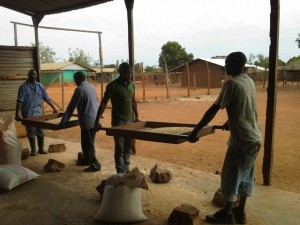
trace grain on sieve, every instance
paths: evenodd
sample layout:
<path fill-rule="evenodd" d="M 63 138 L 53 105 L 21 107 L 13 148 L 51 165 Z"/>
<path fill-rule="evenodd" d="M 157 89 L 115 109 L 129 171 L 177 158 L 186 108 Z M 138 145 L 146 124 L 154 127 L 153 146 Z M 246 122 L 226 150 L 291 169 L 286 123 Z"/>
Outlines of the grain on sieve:
<path fill-rule="evenodd" d="M 53 119 L 49 120 L 51 119 L 44 121 L 51 124 L 59 124 L 61 120 L 61 117 Z M 73 121 L 78 120 L 78 117 L 71 117 L 69 121 Z"/>
<path fill-rule="evenodd" d="M 152 128 L 146 127 L 142 129 L 139 130 L 142 131 L 157 133 L 174 134 L 176 134 L 177 135 L 185 133 L 190 132 L 193 130 L 193 127 L 164 127 Z"/>

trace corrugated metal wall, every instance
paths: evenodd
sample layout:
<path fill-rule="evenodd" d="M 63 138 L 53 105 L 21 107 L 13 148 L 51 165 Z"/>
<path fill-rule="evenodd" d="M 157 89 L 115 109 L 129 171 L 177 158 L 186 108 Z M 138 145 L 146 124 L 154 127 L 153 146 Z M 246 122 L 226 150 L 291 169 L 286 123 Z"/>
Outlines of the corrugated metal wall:
<path fill-rule="evenodd" d="M 0 80 L 1 84 L 0 89 L 0 116 L 12 115 L 13 116 L 15 115 L 16 99 L 19 86 L 22 84 L 27 77 L 27 71 L 31 68 L 35 68 L 35 53 L 36 49 L 33 47 L 26 47 L 4 46 L 0 46 Z M 18 133 L 22 137 L 23 129 L 18 122 L 16 126 Z"/>

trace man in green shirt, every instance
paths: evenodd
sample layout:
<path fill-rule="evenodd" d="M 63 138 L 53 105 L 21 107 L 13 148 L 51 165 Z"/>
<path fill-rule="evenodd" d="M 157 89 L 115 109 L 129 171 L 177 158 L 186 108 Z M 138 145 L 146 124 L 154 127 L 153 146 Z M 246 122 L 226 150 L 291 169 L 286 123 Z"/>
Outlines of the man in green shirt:
<path fill-rule="evenodd" d="M 135 87 L 134 83 L 130 80 L 132 72 L 131 66 L 127 63 L 122 63 L 119 67 L 120 76 L 116 79 L 108 84 L 102 100 L 99 107 L 95 123 L 95 129 L 99 130 L 99 120 L 104 112 L 106 107 L 109 100 L 111 100 L 112 108 L 111 125 L 114 126 L 131 123 L 133 122 L 133 112 L 135 117 L 134 121 L 139 121 L 136 101 L 135 96 Z M 125 173 L 129 172 L 130 156 L 132 152 L 132 140 L 128 138 L 122 137 L 114 137 L 115 147 L 115 152 L 114 156 L 115 160 L 115 164 L 117 173 Z"/>

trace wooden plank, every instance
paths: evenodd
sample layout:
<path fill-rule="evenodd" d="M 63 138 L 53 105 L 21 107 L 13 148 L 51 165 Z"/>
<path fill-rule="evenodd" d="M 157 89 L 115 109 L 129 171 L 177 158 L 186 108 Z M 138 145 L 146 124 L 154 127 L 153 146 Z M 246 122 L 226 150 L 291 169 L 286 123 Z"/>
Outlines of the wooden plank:
<path fill-rule="evenodd" d="M 63 117 L 64 113 L 55 113 L 47 115 L 46 115 L 29 118 L 22 119 L 21 121 L 23 125 L 27 126 L 38 127 L 44 129 L 55 130 L 59 130 L 77 126 L 79 125 L 79 120 L 73 120 L 68 122 L 64 128 L 63 126 L 63 128 L 59 126 L 59 123 L 55 124 L 50 122 L 52 120 Z M 79 116 L 74 114 L 72 117 L 77 117 Z"/>
<path fill-rule="evenodd" d="M 27 75 L 28 71 L 28 68 L 25 68 L 24 69 L 20 70 L 22 69 L 16 70 L 0 70 L 0 75 Z M 34 67 L 29 67 L 29 68 L 33 68 Z"/>
<path fill-rule="evenodd" d="M 163 133 L 154 132 L 145 130 L 144 128 L 157 128 L 180 127 L 189 127 L 193 128 L 197 125 L 195 124 L 171 123 L 165 122 L 145 121 L 139 122 L 128 124 L 116 126 L 108 128 L 100 128 L 106 131 L 106 135 L 111 136 L 118 136 L 125 137 L 147 141 L 167 143 L 178 144 L 182 143 L 187 141 L 187 138 L 190 132 L 183 133 L 181 134 Z M 201 137 L 214 133 L 214 126 L 207 126 L 199 131 L 198 136 Z"/>
<path fill-rule="evenodd" d="M 33 64 L 31 63 L 18 63 L 12 64 L 12 63 L 10 64 L 1 62 L 0 64 L 1 70 L 2 71 L 9 71 L 20 70 L 20 68 L 23 72 L 24 69 L 27 70 L 31 68 L 32 68 Z"/>
<path fill-rule="evenodd" d="M 14 74 L 0 74 L 0 80 L 24 80 L 28 78 L 27 74 L 22 74 L 18 75 Z"/>
<path fill-rule="evenodd" d="M 22 51 L 33 51 L 35 47 L 21 46 L 8 46 L 0 45 L 0 51 L 4 50 L 15 51 L 13 50 Z"/>
<path fill-rule="evenodd" d="M 33 65 L 34 61 L 33 58 L 23 57 L 25 58 L 20 57 L 16 58 L 10 58 L 6 56 L 8 55 L 2 56 L 0 54 L 0 60 L 1 64 L 5 63 L 9 64 L 13 63 L 11 64 L 22 63 L 32 63 Z"/>

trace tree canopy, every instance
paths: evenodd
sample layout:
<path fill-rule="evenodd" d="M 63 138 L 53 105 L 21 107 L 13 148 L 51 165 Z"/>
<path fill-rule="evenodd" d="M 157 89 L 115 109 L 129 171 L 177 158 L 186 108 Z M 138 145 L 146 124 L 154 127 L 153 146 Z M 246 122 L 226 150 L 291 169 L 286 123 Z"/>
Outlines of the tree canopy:
<path fill-rule="evenodd" d="M 40 61 L 42 63 L 54 63 L 56 61 L 55 56 L 56 56 L 56 52 L 51 48 L 48 46 L 43 45 L 43 43 L 41 42 L 39 42 Z M 30 44 L 33 46 L 35 46 L 35 44 L 33 43 Z"/>
<path fill-rule="evenodd" d="M 73 50 L 70 48 L 68 49 L 69 57 L 68 61 L 71 62 L 76 62 L 82 65 L 89 67 L 91 66 L 94 60 L 90 57 L 90 55 L 85 53 L 82 49 L 77 48 L 74 50 Z"/>
<path fill-rule="evenodd" d="M 167 43 L 162 46 L 160 55 L 159 56 L 159 67 L 163 69 L 165 72 L 165 60 L 169 70 L 190 61 L 194 59 L 194 57 L 192 53 L 188 54 L 185 49 L 178 42 L 174 41 L 168 41 Z"/>
<path fill-rule="evenodd" d="M 248 59 L 247 63 L 253 65 L 253 64 L 257 66 L 260 66 L 265 68 L 269 68 L 269 57 L 265 57 L 263 54 L 259 54 L 255 55 L 251 53 L 248 58 Z M 278 60 L 278 66 L 283 66 L 287 64 L 283 61 L 284 60 L 279 59 Z"/>
<path fill-rule="evenodd" d="M 293 57 L 286 62 L 289 63 L 293 61 L 295 62 L 296 61 L 300 60 L 300 55 Z"/>
<path fill-rule="evenodd" d="M 145 72 L 161 72 L 161 68 L 160 68 L 156 66 L 147 66 L 144 68 Z"/>
<path fill-rule="evenodd" d="M 298 46 L 299 49 L 300 47 L 300 34 L 299 32 L 298 37 L 295 41 L 297 42 Z"/>

